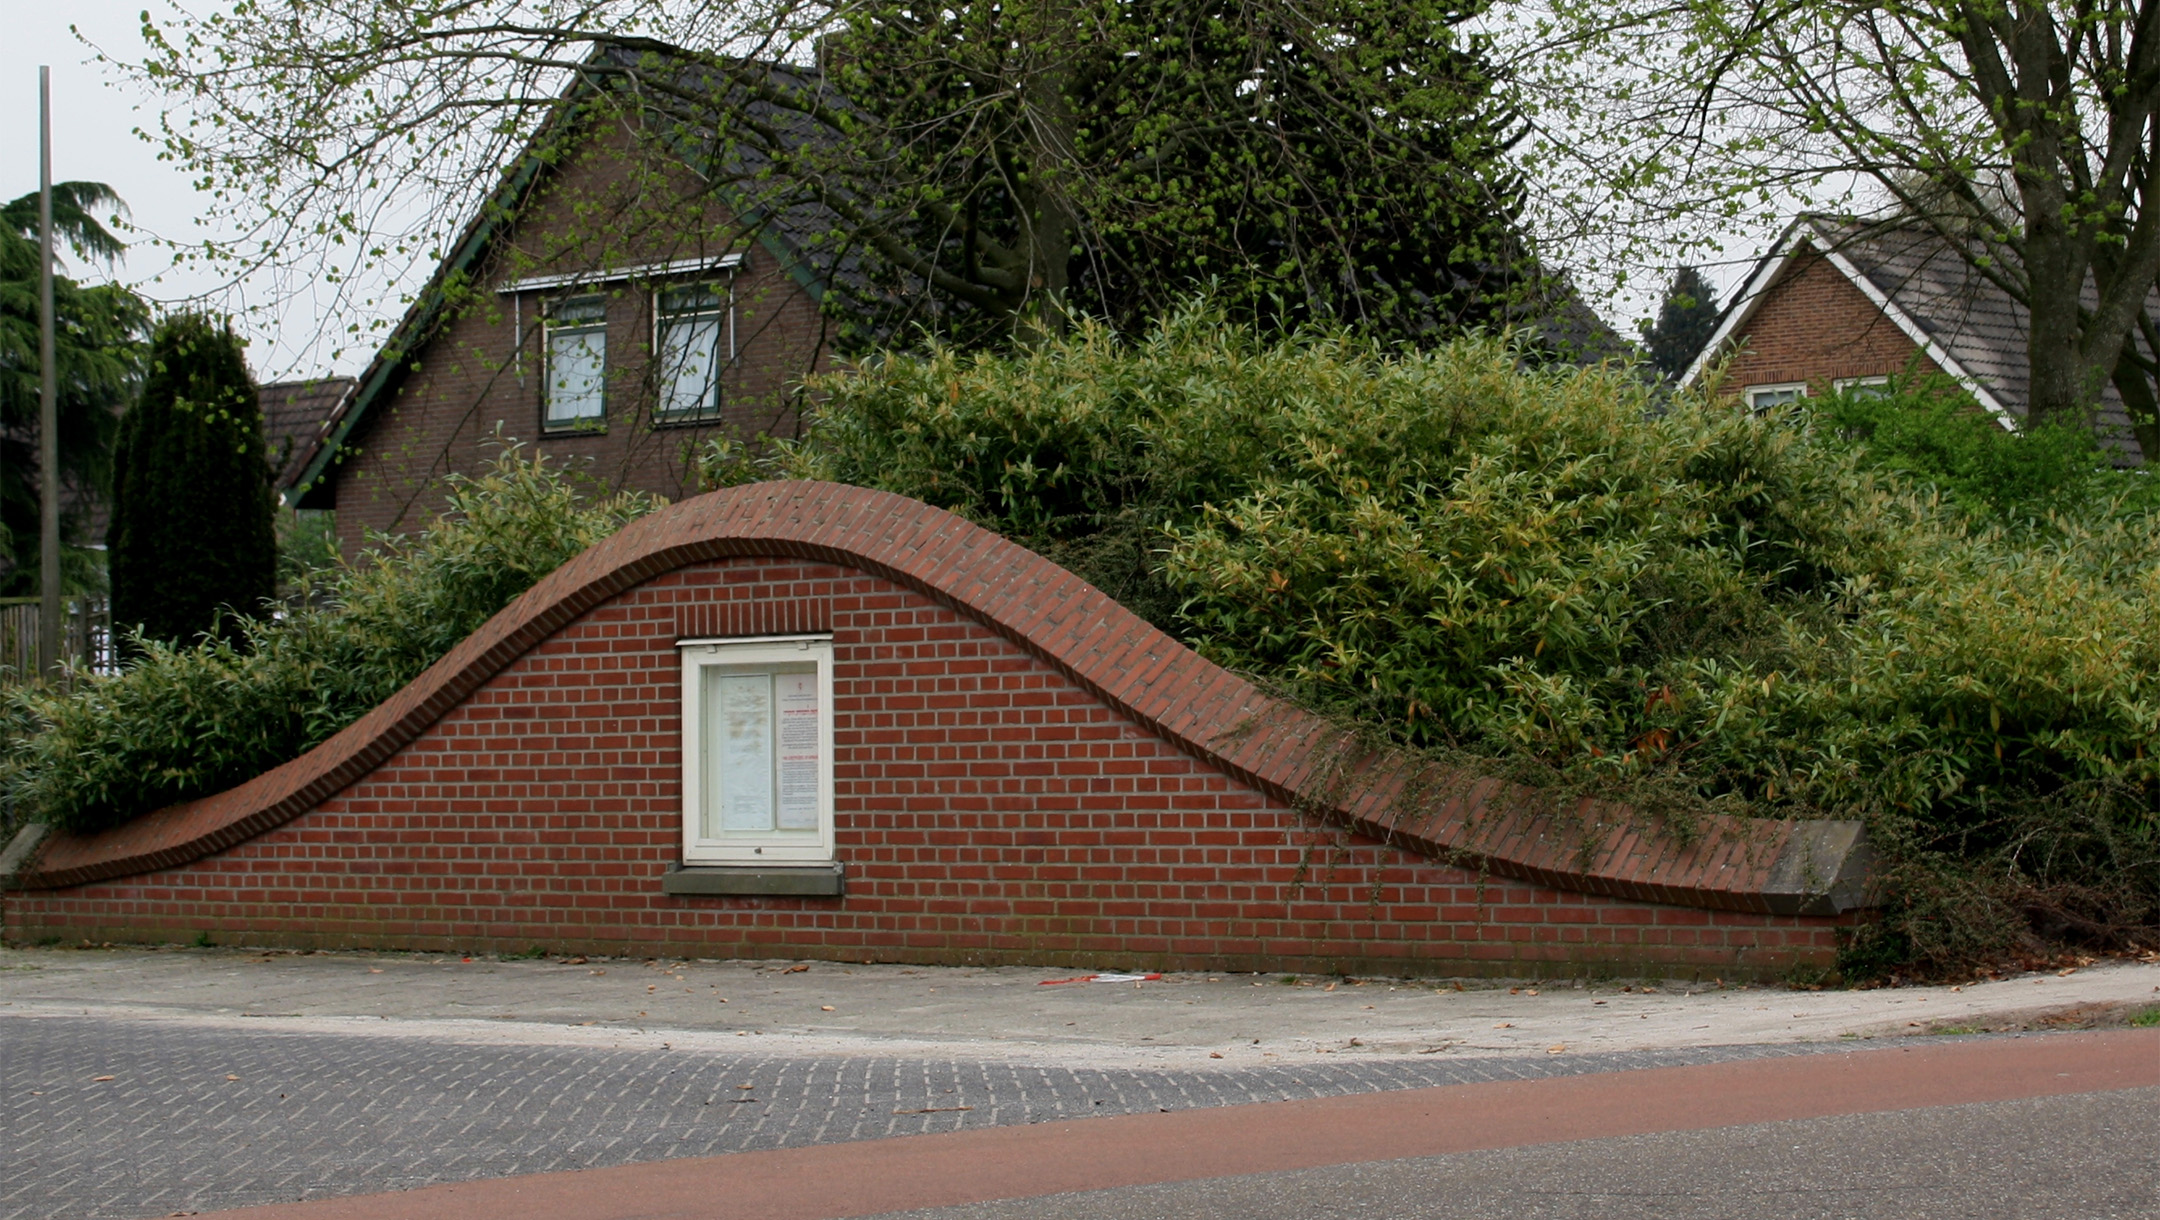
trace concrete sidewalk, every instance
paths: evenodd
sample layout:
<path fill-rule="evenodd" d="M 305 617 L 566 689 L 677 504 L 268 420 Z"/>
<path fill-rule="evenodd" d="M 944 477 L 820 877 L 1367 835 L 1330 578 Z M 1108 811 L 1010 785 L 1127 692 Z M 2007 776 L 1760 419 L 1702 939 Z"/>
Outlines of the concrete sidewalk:
<path fill-rule="evenodd" d="M 2160 1008 L 2160 961 L 2120 961 L 1965 985 L 1809 992 L 1771 986 L 1637 981 L 1517 984 L 1182 974 L 1147 981 L 1077 982 L 1069 970 L 579 958 L 527 960 L 400 954 L 174 949 L 0 949 L 0 1015 L 83 1015 L 269 1030 L 616 1048 L 726 1049 L 782 1056 L 910 1056 L 1120 1067 L 1246 1067 L 1288 1062 L 1444 1054 L 1537 1055 L 1881 1038 L 1912 1034 L 2111 1024 Z"/>

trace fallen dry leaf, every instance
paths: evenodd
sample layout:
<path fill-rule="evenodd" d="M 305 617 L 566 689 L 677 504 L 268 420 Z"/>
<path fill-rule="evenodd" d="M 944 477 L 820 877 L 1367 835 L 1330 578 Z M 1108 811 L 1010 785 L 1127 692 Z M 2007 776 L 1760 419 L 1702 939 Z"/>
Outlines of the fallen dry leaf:
<path fill-rule="evenodd" d="M 810 967 L 806 964 L 799 964 L 788 968 L 783 973 L 789 974 L 809 971 Z"/>
<path fill-rule="evenodd" d="M 1219 1052 L 1210 1052 L 1208 1056 L 1212 1059 L 1222 1059 L 1224 1056 Z"/>
<path fill-rule="evenodd" d="M 1513 1027 L 1511 1022 L 1503 1022 L 1495 1025 L 1493 1028 L 1498 1029 L 1512 1028 Z"/>
<path fill-rule="evenodd" d="M 229 1074 L 224 1077 L 228 1081 L 238 1081 L 242 1078 L 236 1074 Z"/>
<path fill-rule="evenodd" d="M 828 1005 L 823 1005 L 820 1010 L 824 1012 L 830 1012 L 834 1011 L 834 1006 Z"/>
<path fill-rule="evenodd" d="M 116 1076 L 109 1074 L 92 1077 L 93 1082 L 102 1082 L 115 1080 Z"/>
<path fill-rule="evenodd" d="M 1551 1054 L 1563 1053 L 1566 1049 L 1565 1044 L 1556 1044 L 1546 1048 L 1546 1053 Z"/>

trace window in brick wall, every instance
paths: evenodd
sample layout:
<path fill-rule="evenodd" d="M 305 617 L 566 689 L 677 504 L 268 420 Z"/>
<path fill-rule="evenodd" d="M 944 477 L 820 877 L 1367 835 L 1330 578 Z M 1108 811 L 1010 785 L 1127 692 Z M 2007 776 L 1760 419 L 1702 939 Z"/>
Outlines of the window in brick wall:
<path fill-rule="evenodd" d="M 1888 376 L 1860 377 L 1835 379 L 1832 383 L 1833 390 L 1853 398 L 1877 398 L 1887 396 L 1890 391 Z"/>
<path fill-rule="evenodd" d="M 601 296 L 580 296 L 557 301 L 550 307 L 546 323 L 546 377 L 542 389 L 544 430 L 599 430 L 605 423 L 606 331 L 606 300 Z"/>
<path fill-rule="evenodd" d="M 1752 410 L 1762 411 L 1781 405 L 1794 402 L 1807 396 L 1807 386 L 1798 382 L 1748 386 L 1743 389 L 1743 398 Z"/>
<path fill-rule="evenodd" d="M 680 646 L 682 673 L 684 863 L 780 864 L 825 862 L 833 860 L 832 647 L 830 636 L 684 641 Z"/>
<path fill-rule="evenodd" d="M 728 290 L 723 285 L 699 284 L 665 287 L 656 293 L 654 349 L 658 363 L 655 415 L 660 422 L 694 422 L 718 418 L 720 405 L 720 372 L 731 355 L 732 319 Z"/>

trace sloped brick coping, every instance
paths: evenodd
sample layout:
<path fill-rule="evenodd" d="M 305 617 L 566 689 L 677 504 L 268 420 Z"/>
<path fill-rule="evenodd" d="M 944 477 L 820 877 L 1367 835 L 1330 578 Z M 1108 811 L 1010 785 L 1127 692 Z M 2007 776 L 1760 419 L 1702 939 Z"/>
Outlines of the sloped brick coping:
<path fill-rule="evenodd" d="M 553 572 L 378 708 L 307 754 L 225 792 L 162 809 L 97 836 L 53 834 L 11 884 L 22 889 L 58 888 L 178 866 L 244 842 L 308 811 L 368 773 L 514 660 L 594 605 L 685 564 L 742 556 L 776 556 L 843 565 L 901 584 L 978 620 L 1062 671 L 1126 716 L 1199 759 L 1281 800 L 1363 835 L 1492 874 L 1589 894 L 1709 909 L 1784 915 L 1830 915 L 1858 906 L 1870 856 L 1859 822 L 1710 820 L 1685 844 L 1623 807 L 1586 802 L 1561 819 L 1525 790 L 1488 778 L 1440 774 L 1402 758 L 1360 750 L 1343 731 L 1207 661 L 1054 563 L 943 510 L 894 494 L 819 482 L 768 482 L 699 496 L 640 520 Z"/>

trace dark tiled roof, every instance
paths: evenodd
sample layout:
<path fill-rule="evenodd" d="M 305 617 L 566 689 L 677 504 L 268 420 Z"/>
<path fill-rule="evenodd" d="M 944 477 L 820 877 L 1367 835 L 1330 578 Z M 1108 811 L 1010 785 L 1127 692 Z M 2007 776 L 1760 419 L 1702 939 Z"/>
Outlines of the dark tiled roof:
<path fill-rule="evenodd" d="M 2030 406 L 2030 370 L 2027 346 L 2029 311 L 1981 274 L 1955 246 L 1937 233 L 1915 226 L 1842 226 L 1815 221 L 1816 231 L 1860 276 L 1905 313 L 1972 378 L 1988 388 L 2007 411 L 2023 419 Z M 2117 390 L 2110 384 L 2104 391 L 2096 428 L 2104 441 L 2137 458 L 2143 457 Z M 2160 316 L 2160 289 L 2155 290 L 2147 309 Z M 2088 285 L 2087 298 L 2097 300 L 2097 291 Z"/>
<path fill-rule="evenodd" d="M 329 377 L 267 384 L 258 388 L 258 400 L 263 418 L 268 461 L 277 473 L 275 486 L 281 491 L 293 486 L 305 466 L 306 460 L 327 421 L 356 385 L 356 379 L 348 376 Z"/>

